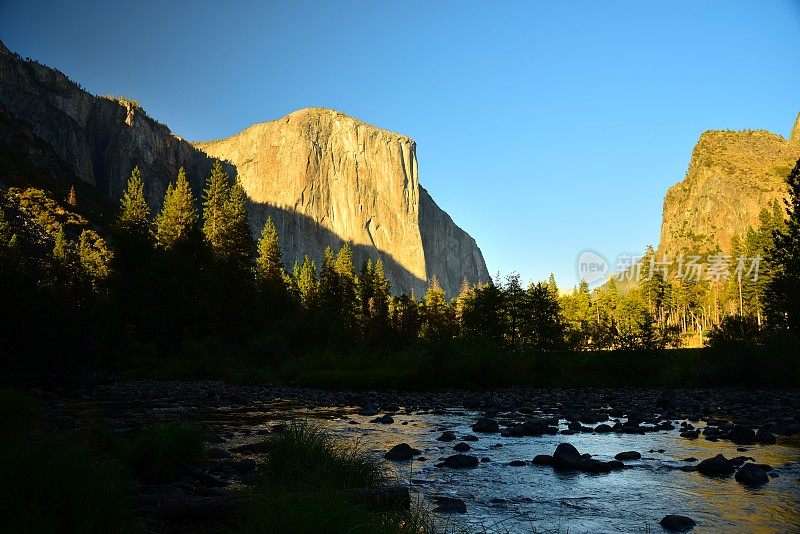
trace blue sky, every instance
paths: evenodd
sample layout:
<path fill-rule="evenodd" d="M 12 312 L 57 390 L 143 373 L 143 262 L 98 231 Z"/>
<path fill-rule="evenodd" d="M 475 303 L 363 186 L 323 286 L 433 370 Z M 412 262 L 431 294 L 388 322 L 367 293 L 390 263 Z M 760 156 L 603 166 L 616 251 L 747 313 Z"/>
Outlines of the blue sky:
<path fill-rule="evenodd" d="M 517 271 L 525 279 L 544 279 L 553 271 L 562 287 L 576 284 L 575 260 L 581 249 L 592 248 L 612 259 L 622 252 L 639 252 L 658 241 L 663 197 L 668 187 L 683 178 L 694 143 L 704 129 L 765 128 L 787 137 L 800 106 L 800 0 L 747 1 L 721 0 L 654 2 L 631 1 L 511 2 L 490 9 L 487 2 L 241 2 L 179 1 L 157 2 L 45 2 L 0 0 L 0 38 L 13 50 L 56 67 L 96 94 L 121 94 L 139 100 L 148 113 L 188 140 L 219 138 L 307 106 L 332 107 L 371 123 L 416 139 L 421 182 L 455 221 L 477 239 L 491 273 Z"/>

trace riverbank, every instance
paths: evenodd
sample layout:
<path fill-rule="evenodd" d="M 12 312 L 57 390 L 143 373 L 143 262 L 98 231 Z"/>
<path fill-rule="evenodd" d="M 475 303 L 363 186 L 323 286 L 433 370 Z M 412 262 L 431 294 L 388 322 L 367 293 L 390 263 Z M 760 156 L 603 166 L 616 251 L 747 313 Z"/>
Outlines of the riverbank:
<path fill-rule="evenodd" d="M 788 348 L 740 347 L 723 350 L 703 349 L 670 349 L 658 351 L 595 351 L 542 353 L 514 352 L 456 344 L 441 352 L 426 344 L 397 353 L 374 351 L 368 353 L 314 352 L 297 357 L 263 359 L 242 356 L 223 347 L 212 353 L 200 352 L 168 358 L 138 357 L 111 366 L 112 370 L 127 378 L 190 379 L 217 379 L 240 384 L 294 384 L 302 387 L 333 389 L 399 389 L 415 391 L 429 391 L 448 388 L 477 389 L 519 387 L 559 387 L 668 388 L 673 389 L 701 387 L 780 388 L 800 387 L 800 358 Z"/>

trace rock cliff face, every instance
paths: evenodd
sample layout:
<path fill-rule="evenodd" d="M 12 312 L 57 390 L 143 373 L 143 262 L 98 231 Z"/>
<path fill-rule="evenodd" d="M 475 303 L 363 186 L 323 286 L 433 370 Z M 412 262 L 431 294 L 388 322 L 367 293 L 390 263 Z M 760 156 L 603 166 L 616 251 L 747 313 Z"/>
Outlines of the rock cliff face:
<path fill-rule="evenodd" d="M 393 290 L 422 293 L 431 277 L 436 276 L 450 296 L 456 294 L 464 277 L 473 283 L 490 279 L 482 255 L 474 240 L 454 223 L 419 185 L 414 140 L 374 127 L 334 111 L 315 108 L 301 110 L 275 121 L 255 125 L 231 138 L 193 145 L 173 134 L 168 128 L 147 116 L 134 100 L 98 97 L 86 92 L 59 71 L 16 56 L 0 42 L 0 110 L 23 131 L 49 144 L 68 170 L 112 199 L 120 198 L 133 165 L 139 165 L 145 182 L 145 192 L 152 209 L 158 209 L 166 187 L 182 165 L 196 194 L 200 192 L 214 157 L 227 161 L 229 173 L 240 177 L 251 202 L 251 228 L 256 236 L 270 214 L 278 227 L 287 267 L 306 254 L 318 260 L 325 246 L 339 247 L 345 240 L 353 245 L 357 267 L 363 259 L 382 257 Z"/>
<path fill-rule="evenodd" d="M 321 251 L 326 245 L 337 246 L 340 239 L 353 244 L 357 262 L 377 253 L 382 257 L 394 287 L 420 294 L 431 277 L 436 276 L 449 294 L 454 295 L 465 276 L 470 281 L 488 281 L 488 273 L 477 244 L 440 210 L 419 184 L 415 142 L 410 138 L 380 129 L 333 110 L 310 108 L 292 113 L 279 120 L 255 125 L 230 138 L 194 145 L 209 155 L 232 163 L 256 209 L 251 210 L 253 227 L 260 227 L 268 214 L 276 220 L 288 260 L 294 262 L 310 251 Z M 314 232 L 296 230 L 309 225 L 319 226 Z"/>
<path fill-rule="evenodd" d="M 708 131 L 702 134 L 694 149 L 685 178 L 668 190 L 664 203 L 661 235 L 658 253 L 674 257 L 681 253 L 687 254 L 713 251 L 718 247 L 724 252 L 729 252 L 733 235 L 741 234 L 750 226 L 757 226 L 759 211 L 784 197 L 788 191 L 784 180 L 800 156 L 800 114 L 789 140 L 764 130 L 726 131 Z"/>

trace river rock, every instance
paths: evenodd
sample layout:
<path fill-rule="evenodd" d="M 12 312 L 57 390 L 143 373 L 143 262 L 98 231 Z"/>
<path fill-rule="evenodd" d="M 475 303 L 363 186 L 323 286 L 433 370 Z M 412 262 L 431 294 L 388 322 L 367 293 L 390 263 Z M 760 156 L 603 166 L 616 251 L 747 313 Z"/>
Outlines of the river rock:
<path fill-rule="evenodd" d="M 488 418 L 481 418 L 473 425 L 472 429 L 474 432 L 485 433 L 499 433 L 499 424 L 495 420 Z"/>
<path fill-rule="evenodd" d="M 666 515 L 660 522 L 660 523 L 664 529 L 670 532 L 685 532 L 691 530 L 696 526 L 696 522 L 690 518 L 685 516 L 670 514 L 672 515 Z"/>
<path fill-rule="evenodd" d="M 445 431 L 437 438 L 437 441 L 447 442 L 454 441 L 457 439 L 455 435 L 452 431 Z"/>
<path fill-rule="evenodd" d="M 627 451 L 616 454 L 614 458 L 617 460 L 622 461 L 638 460 L 641 459 L 641 453 L 634 451 Z"/>
<path fill-rule="evenodd" d="M 454 450 L 461 453 L 467 452 L 469 451 L 471 447 L 466 443 L 462 442 L 460 442 L 453 447 Z"/>
<path fill-rule="evenodd" d="M 554 460 L 552 455 L 541 454 L 535 456 L 532 461 L 533 465 L 553 465 Z"/>
<path fill-rule="evenodd" d="M 384 458 L 391 461 L 408 461 L 421 452 L 406 443 L 401 443 L 392 447 L 390 450 L 385 453 Z"/>
<path fill-rule="evenodd" d="M 732 441 L 737 444 L 752 444 L 755 440 L 755 432 L 751 428 L 740 425 L 735 425 L 728 434 L 728 438 Z"/>
<path fill-rule="evenodd" d="M 703 460 L 697 466 L 697 471 L 708 476 L 728 476 L 734 473 L 734 466 L 731 461 L 721 454 L 715 455 L 715 457 Z"/>
<path fill-rule="evenodd" d="M 746 486 L 755 487 L 765 484 L 770 480 L 766 470 L 761 465 L 749 463 L 745 463 L 736 473 L 734 477 L 736 481 Z"/>
<path fill-rule="evenodd" d="M 557 447 L 553 455 L 553 466 L 558 469 L 577 469 L 582 459 L 581 455 L 575 447 L 568 443 L 560 443 Z"/>
<path fill-rule="evenodd" d="M 768 444 L 772 444 L 776 443 L 776 438 L 775 434 L 763 429 L 759 429 L 756 433 L 754 438 L 757 443 Z"/>

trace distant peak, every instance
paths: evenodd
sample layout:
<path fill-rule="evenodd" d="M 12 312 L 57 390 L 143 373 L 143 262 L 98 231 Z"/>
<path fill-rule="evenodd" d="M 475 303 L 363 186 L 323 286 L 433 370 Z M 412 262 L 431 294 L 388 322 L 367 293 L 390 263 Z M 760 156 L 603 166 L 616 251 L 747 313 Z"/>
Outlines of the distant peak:
<path fill-rule="evenodd" d="M 800 113 L 798 113 L 797 117 L 790 135 L 789 140 L 793 142 L 800 142 Z"/>

